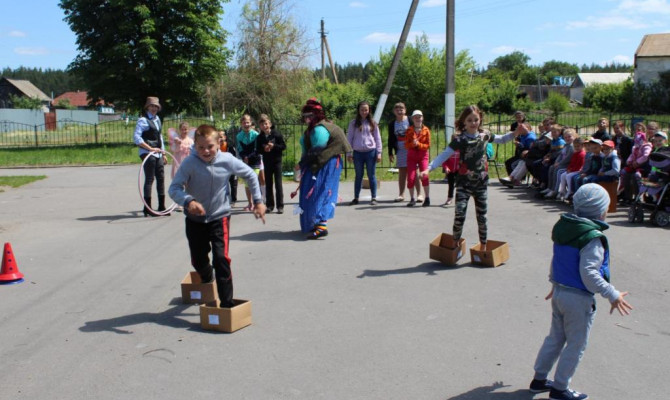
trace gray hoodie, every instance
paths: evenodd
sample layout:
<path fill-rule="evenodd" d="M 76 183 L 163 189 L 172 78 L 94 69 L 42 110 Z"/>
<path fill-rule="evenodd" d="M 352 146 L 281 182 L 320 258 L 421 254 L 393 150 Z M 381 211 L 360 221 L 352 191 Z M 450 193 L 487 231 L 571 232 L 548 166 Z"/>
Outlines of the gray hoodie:
<path fill-rule="evenodd" d="M 255 205 L 263 201 L 257 176 L 254 171 L 242 161 L 237 159 L 229 153 L 219 151 L 214 159 L 208 163 L 204 161 L 194 151 L 182 162 L 169 188 L 169 195 L 176 203 L 184 206 L 186 217 L 194 221 L 206 223 L 226 216 L 230 214 L 230 205 L 229 180 L 231 175 L 235 175 L 245 180 L 249 186 Z M 193 200 L 197 200 L 204 207 L 206 214 L 203 216 L 189 215 L 186 210 L 188 203 Z"/>

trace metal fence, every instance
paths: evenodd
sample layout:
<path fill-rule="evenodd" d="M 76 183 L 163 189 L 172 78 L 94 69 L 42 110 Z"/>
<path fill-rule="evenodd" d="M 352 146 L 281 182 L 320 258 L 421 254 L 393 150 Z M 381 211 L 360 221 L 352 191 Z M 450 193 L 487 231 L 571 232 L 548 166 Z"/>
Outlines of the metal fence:
<path fill-rule="evenodd" d="M 101 122 L 96 124 L 70 120 L 57 120 L 56 127 L 52 124 L 30 125 L 8 121 L 0 121 L 0 149 L 66 147 L 82 145 L 131 144 L 135 127 L 135 121 L 118 120 Z M 656 120 L 664 131 L 670 126 L 670 115 L 658 115 L 650 116 L 623 114 L 587 112 L 569 112 L 558 115 L 556 122 L 564 126 L 574 128 L 581 136 L 587 136 L 595 132 L 598 119 L 604 117 L 611 121 L 622 120 L 631 132 L 634 122 Z M 300 138 L 306 126 L 300 124 L 281 124 L 276 127 L 284 136 L 287 146 L 284 158 L 284 170 L 289 173 L 300 159 L 301 153 Z M 166 118 L 162 121 L 164 135 L 170 127 L 177 129 L 179 124 L 184 121 L 195 127 L 205 123 L 212 124 L 225 131 L 232 140 L 240 129 L 236 126 L 232 126 L 224 121 L 215 121 L 201 117 L 181 117 L 179 118 Z M 484 116 L 484 127 L 496 135 L 506 133 L 514 120 L 511 116 L 498 114 Z M 432 133 L 430 153 L 431 159 L 446 147 L 445 127 L 442 123 L 429 124 Z M 514 154 L 513 143 L 496 146 L 496 153 L 493 162 L 500 163 Z M 537 127 L 549 114 L 537 112 L 526 113 L 528 122 Z M 390 169 L 394 167 L 388 160 L 386 148 L 381 161 L 377 166 L 378 169 Z M 387 142 L 386 122 L 380 125 L 384 148 Z M 345 175 L 353 169 L 353 164 L 344 161 Z M 340 124 L 343 129 L 347 127 Z"/>

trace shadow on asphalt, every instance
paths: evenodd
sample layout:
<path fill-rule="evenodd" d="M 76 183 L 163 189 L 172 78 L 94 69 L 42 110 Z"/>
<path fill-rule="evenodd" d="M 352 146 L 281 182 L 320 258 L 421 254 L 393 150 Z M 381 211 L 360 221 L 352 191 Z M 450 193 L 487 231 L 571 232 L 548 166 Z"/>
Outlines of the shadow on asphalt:
<path fill-rule="evenodd" d="M 130 211 L 126 213 L 122 214 L 110 215 L 103 215 L 77 218 L 77 220 L 86 222 L 97 221 L 108 221 L 108 223 L 112 223 L 123 220 L 134 220 L 141 221 L 145 219 L 141 210 L 139 211 Z M 151 218 L 147 217 L 148 220 L 156 219 L 157 220 L 161 218 L 155 217 Z"/>
<path fill-rule="evenodd" d="M 358 275 L 357 278 L 389 276 L 390 275 L 397 275 L 417 273 L 423 273 L 427 275 L 437 275 L 436 272 L 441 271 L 447 271 L 456 270 L 464 267 L 483 268 L 489 268 L 480 265 L 474 264 L 470 262 L 453 266 L 449 266 L 436 262 L 427 262 L 414 267 L 409 267 L 387 270 L 372 270 L 368 269 L 364 270 L 362 274 Z"/>
<path fill-rule="evenodd" d="M 491 385 L 479 387 L 462 394 L 446 399 L 447 400 L 529 400 L 534 398 L 534 394 L 525 389 L 517 390 L 513 392 L 495 392 L 495 390 L 506 387 L 510 385 L 505 385 L 501 382 L 496 382 Z"/>
<path fill-rule="evenodd" d="M 152 323 L 175 328 L 203 331 L 199 325 L 185 320 L 179 317 L 198 315 L 200 313 L 183 313 L 189 308 L 196 307 L 196 305 L 181 303 L 181 298 L 175 298 L 169 303 L 173 306 L 161 312 L 155 313 L 144 312 L 106 319 L 85 322 L 85 325 L 78 329 L 82 332 L 111 332 L 119 334 L 133 334 L 134 332 L 130 329 L 121 329 L 147 323 Z"/>
<path fill-rule="evenodd" d="M 307 234 L 302 234 L 299 230 L 291 231 L 283 231 L 274 230 L 270 231 L 259 231 L 237 236 L 231 236 L 230 239 L 237 240 L 241 240 L 255 242 L 259 242 L 273 240 L 277 240 L 292 241 L 299 242 L 306 241 L 305 236 Z"/>

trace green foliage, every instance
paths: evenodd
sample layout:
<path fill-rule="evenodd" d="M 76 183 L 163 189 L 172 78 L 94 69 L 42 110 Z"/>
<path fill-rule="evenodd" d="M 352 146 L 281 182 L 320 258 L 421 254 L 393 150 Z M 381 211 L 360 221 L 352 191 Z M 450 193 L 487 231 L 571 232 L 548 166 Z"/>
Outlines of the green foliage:
<path fill-rule="evenodd" d="M 522 71 L 528 68 L 528 62 L 531 57 L 520 51 L 514 51 L 512 53 L 498 57 L 491 62 L 488 67 L 489 70 L 497 70 L 506 74 L 510 79 L 517 80 Z"/>
<path fill-rule="evenodd" d="M 495 76 L 490 85 L 487 89 L 484 97 L 480 100 L 479 105 L 482 109 L 488 112 L 509 114 L 515 112 L 515 102 L 518 92 L 518 82 L 507 79 L 501 76 Z"/>
<path fill-rule="evenodd" d="M 554 118 L 557 122 L 558 115 L 570 109 L 569 99 L 558 93 L 553 91 L 550 91 L 547 99 L 544 103 L 544 108 L 551 110 Z"/>
<path fill-rule="evenodd" d="M 47 178 L 45 175 L 32 176 L 28 175 L 18 175 L 16 176 L 0 176 L 0 192 L 4 191 L 1 188 L 4 186 L 8 186 L 13 188 L 17 188 L 24 185 L 40 180 Z"/>
<path fill-rule="evenodd" d="M 373 111 L 376 99 L 372 97 L 363 84 L 355 81 L 350 81 L 344 84 L 337 85 L 327 80 L 320 80 L 316 82 L 314 91 L 316 96 L 322 104 L 325 114 L 329 119 L 343 123 L 348 123 L 348 120 L 355 117 L 357 104 L 361 101 L 366 100 L 370 103 Z"/>
<path fill-rule="evenodd" d="M 444 49 L 440 51 L 431 49 L 425 34 L 415 40 L 415 44 L 408 44 L 404 49 L 386 105 L 386 116 L 390 118 L 393 104 L 404 101 L 410 113 L 414 109 L 422 109 L 427 124 L 436 121 L 444 113 L 445 71 L 446 53 Z M 371 75 L 367 82 L 368 91 L 375 96 L 379 96 L 383 91 L 395 51 L 392 47 L 389 51 L 380 53 L 380 61 L 372 69 Z"/>
<path fill-rule="evenodd" d="M 561 76 L 568 76 L 575 77 L 580 71 L 577 65 L 566 62 L 554 60 L 549 61 L 545 62 L 539 71 L 543 79 L 543 83 L 548 84 L 555 84 L 554 78 Z"/>
<path fill-rule="evenodd" d="M 224 47 L 227 34 L 221 26 L 220 21 L 223 11 L 220 1 L 198 0 L 143 1 L 139 0 L 109 1 L 105 0 L 61 0 L 59 4 L 65 13 L 65 20 L 76 35 L 79 53 L 68 69 L 81 78 L 86 85 L 91 98 L 102 98 L 116 104 L 118 108 L 138 109 L 142 107 L 147 96 L 159 96 L 164 112 L 181 111 L 196 108 L 203 103 L 202 87 L 222 73 L 229 54 Z"/>
<path fill-rule="evenodd" d="M 583 103 L 585 107 L 593 108 L 597 110 L 614 112 L 619 111 L 625 111 L 629 109 L 629 101 L 632 99 L 625 95 L 632 92 L 633 83 L 630 79 L 624 82 L 609 84 L 594 84 L 590 85 L 584 89 Z"/>
<path fill-rule="evenodd" d="M 590 65 L 583 64 L 580 69 L 580 72 L 596 73 L 615 72 L 632 72 L 634 68 L 630 65 L 622 63 L 612 62 L 611 64 L 607 63 L 603 65 L 593 63 L 589 66 Z"/>
<path fill-rule="evenodd" d="M 336 62 L 335 65 L 335 69 L 339 83 L 345 83 L 353 80 L 364 84 L 368 79 L 371 73 L 371 70 L 374 64 L 374 61 L 369 61 L 364 65 L 361 63 L 348 63 L 345 65 L 341 65 Z M 326 78 L 334 82 L 334 80 L 331 69 L 327 64 L 325 70 L 325 74 Z M 320 68 L 314 69 L 314 74 L 317 79 L 321 79 L 322 73 Z"/>
<path fill-rule="evenodd" d="M 253 0 L 244 6 L 239 30 L 241 37 L 237 54 L 237 67 L 231 70 L 224 79 L 223 86 L 226 108 L 242 109 L 255 117 L 262 113 L 268 114 L 274 119 L 284 121 L 295 121 L 299 115 L 298 105 L 304 102 L 313 85 L 313 73 L 303 66 L 309 51 L 305 38 L 304 29 L 295 22 L 290 13 L 291 6 L 287 0 Z"/>
<path fill-rule="evenodd" d="M 72 110 L 78 108 L 71 104 L 69 99 L 60 99 L 56 105 L 57 108 Z"/>
<path fill-rule="evenodd" d="M 15 109 L 32 109 L 37 110 L 42 108 L 42 104 L 41 100 L 35 97 L 18 96 L 14 95 L 9 96 L 10 101 Z"/>

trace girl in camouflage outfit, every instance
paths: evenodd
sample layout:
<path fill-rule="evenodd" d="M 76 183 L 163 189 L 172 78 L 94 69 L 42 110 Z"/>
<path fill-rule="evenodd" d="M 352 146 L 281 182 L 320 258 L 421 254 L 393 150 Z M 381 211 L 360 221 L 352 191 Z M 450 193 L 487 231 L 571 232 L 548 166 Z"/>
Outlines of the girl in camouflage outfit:
<path fill-rule="evenodd" d="M 482 128 L 483 113 L 476 105 L 466 106 L 456 121 L 455 126 L 457 132 L 448 146 L 440 155 L 430 163 L 428 170 L 422 171 L 422 177 L 427 176 L 429 171 L 439 167 L 456 151 L 460 151 L 460 159 L 457 171 L 456 184 L 456 201 L 453 234 L 454 240 L 457 244 L 461 237 L 469 200 L 472 195 L 474 199 L 478 226 L 479 239 L 483 250 L 486 250 L 487 236 L 487 201 L 488 165 L 486 150 L 488 142 L 499 143 L 505 143 L 513 140 L 517 132 L 510 132 L 504 135 L 494 136 Z"/>

